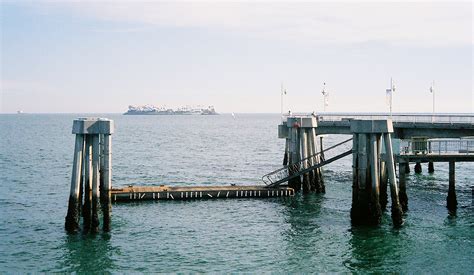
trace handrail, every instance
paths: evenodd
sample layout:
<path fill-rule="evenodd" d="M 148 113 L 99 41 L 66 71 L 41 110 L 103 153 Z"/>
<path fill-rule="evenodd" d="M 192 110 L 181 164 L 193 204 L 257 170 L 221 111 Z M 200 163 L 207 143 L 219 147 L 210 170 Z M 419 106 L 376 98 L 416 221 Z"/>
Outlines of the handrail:
<path fill-rule="evenodd" d="M 316 117 L 320 121 L 340 121 L 352 119 L 369 119 L 373 120 L 378 119 L 384 119 L 391 118 L 395 122 L 422 123 L 447 123 L 451 124 L 456 123 L 463 123 L 474 124 L 474 114 L 412 114 L 408 113 L 404 114 L 394 114 L 392 115 L 384 113 L 360 113 L 362 114 L 354 113 L 314 113 L 310 114 L 306 113 L 297 113 L 295 114 L 284 114 L 283 117 L 286 118 L 290 116 L 295 117 L 307 117 L 312 116 Z"/>
<path fill-rule="evenodd" d="M 441 139 L 437 140 L 414 140 L 404 141 L 399 145 L 401 146 L 400 155 L 436 155 L 451 154 L 474 155 L 474 139 Z"/>
<path fill-rule="evenodd" d="M 268 186 L 274 186 L 275 184 L 283 182 L 288 180 L 288 178 L 293 178 L 297 176 L 320 167 L 326 164 L 330 163 L 339 158 L 335 158 L 341 155 L 336 155 L 336 157 L 327 158 L 326 153 L 331 151 L 333 149 L 347 143 L 354 138 L 350 138 L 342 142 L 336 144 L 308 157 L 297 162 L 289 165 L 287 165 L 263 176 L 262 177 L 262 181 Z M 327 159 L 320 162 L 319 155 L 324 155 Z"/>

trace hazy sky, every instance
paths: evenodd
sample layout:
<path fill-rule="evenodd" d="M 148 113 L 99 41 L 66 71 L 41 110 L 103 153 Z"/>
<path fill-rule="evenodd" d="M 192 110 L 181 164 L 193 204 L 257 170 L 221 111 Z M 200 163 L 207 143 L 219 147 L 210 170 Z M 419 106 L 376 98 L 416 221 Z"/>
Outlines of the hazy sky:
<path fill-rule="evenodd" d="M 353 111 L 374 112 L 388 111 L 384 91 L 389 87 L 390 77 L 394 78 L 397 88 L 394 97 L 394 112 L 431 112 L 432 98 L 429 89 L 431 81 L 435 81 L 436 107 L 439 112 L 474 112 L 473 77 L 473 7 L 471 2 L 401 2 L 397 3 L 327 2 L 300 3 L 270 2 L 213 2 L 137 2 L 83 1 L 41 2 L 3 1 L 1 5 L 1 79 L 0 112 L 6 113 L 21 110 L 28 112 L 125 112 L 128 105 L 152 104 L 172 107 L 198 104 L 215 106 L 218 112 L 280 112 L 280 85 L 282 81 L 288 92 L 285 101 L 285 110 L 300 111 L 320 111 L 322 107 L 321 85 L 326 82 L 330 97 L 328 111 L 339 112 Z"/>

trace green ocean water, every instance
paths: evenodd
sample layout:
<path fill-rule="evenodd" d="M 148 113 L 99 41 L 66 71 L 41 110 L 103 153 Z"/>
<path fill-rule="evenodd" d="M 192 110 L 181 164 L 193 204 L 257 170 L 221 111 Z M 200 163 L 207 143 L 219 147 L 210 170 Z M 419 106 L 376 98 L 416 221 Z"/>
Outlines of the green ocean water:
<path fill-rule="evenodd" d="M 0 271 L 9 272 L 210 272 L 323 272 L 474 273 L 474 209 L 472 193 L 474 164 L 458 162 L 456 173 L 458 208 L 456 215 L 450 215 L 445 207 L 448 177 L 448 164 L 436 164 L 434 174 L 428 174 L 426 165 L 421 175 L 409 174 L 407 181 L 409 207 L 403 228 L 395 229 L 391 224 L 390 211 L 384 212 L 382 225 L 375 227 L 351 227 L 349 214 L 351 205 L 351 156 L 325 166 L 326 194 L 299 195 L 289 198 L 207 200 L 203 201 L 167 201 L 113 204 L 112 232 L 89 236 L 65 234 L 64 227 L 72 166 L 74 137 L 71 133 L 72 119 L 85 115 L 26 115 L 0 115 Z M 261 175 L 280 167 L 285 143 L 277 138 L 278 115 L 252 114 L 209 116 L 130 116 L 99 114 L 115 120 L 116 132 L 113 136 L 113 186 L 168 184 L 173 185 L 203 185 L 260 184 Z M 327 146 L 343 140 L 345 136 L 329 136 L 324 139 Z"/>

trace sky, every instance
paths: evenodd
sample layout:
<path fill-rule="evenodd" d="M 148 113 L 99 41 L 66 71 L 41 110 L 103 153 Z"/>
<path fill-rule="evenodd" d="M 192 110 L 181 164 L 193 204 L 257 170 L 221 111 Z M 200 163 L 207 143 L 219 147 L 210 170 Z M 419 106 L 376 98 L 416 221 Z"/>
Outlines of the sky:
<path fill-rule="evenodd" d="M 281 85 L 288 91 L 283 98 L 284 111 L 300 112 L 323 111 L 323 97 L 321 92 L 324 82 L 329 93 L 328 112 L 387 112 L 386 93 L 392 77 L 396 86 L 393 98 L 393 112 L 431 112 L 433 99 L 429 86 L 434 82 L 436 112 L 474 113 L 473 72 L 473 5 L 471 1 L 463 2 L 383 2 L 334 1 L 330 2 L 232 2 L 78 1 L 0 1 L 1 48 L 0 63 L 0 113 L 11 113 L 21 110 L 28 113 L 124 113 L 130 105 L 151 105 L 174 107 L 189 105 L 214 105 L 218 112 L 280 113 Z"/>

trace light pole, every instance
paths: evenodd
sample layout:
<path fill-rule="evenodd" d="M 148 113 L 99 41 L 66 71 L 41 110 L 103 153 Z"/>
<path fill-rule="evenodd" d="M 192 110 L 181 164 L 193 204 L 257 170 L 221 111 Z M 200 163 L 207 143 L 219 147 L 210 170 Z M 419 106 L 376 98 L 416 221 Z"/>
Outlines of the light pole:
<path fill-rule="evenodd" d="M 434 121 L 435 109 L 435 93 L 434 84 L 434 80 L 433 80 L 431 85 L 430 87 L 430 91 L 432 94 L 432 122 Z"/>
<path fill-rule="evenodd" d="M 389 104 L 390 114 L 390 118 L 392 118 L 392 104 L 393 92 L 395 91 L 395 87 L 392 77 L 390 80 L 390 89 L 386 89 L 386 93 L 389 98 Z"/>
<path fill-rule="evenodd" d="M 282 82 L 281 85 L 281 115 L 282 123 L 284 119 L 283 118 L 283 99 L 284 95 L 288 94 L 287 93 L 286 89 L 284 89 L 283 84 Z"/>
<path fill-rule="evenodd" d="M 329 104 L 329 92 L 326 91 L 326 83 L 323 83 L 323 87 L 322 91 L 323 97 L 323 108 L 324 112 L 326 112 L 326 108 Z"/>

